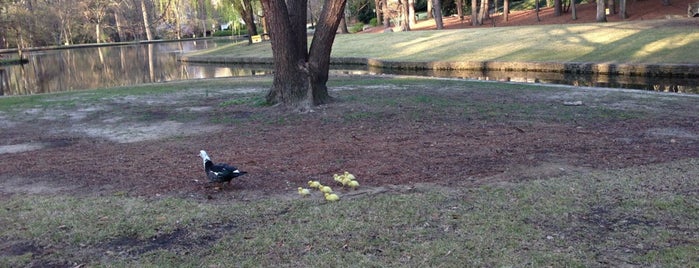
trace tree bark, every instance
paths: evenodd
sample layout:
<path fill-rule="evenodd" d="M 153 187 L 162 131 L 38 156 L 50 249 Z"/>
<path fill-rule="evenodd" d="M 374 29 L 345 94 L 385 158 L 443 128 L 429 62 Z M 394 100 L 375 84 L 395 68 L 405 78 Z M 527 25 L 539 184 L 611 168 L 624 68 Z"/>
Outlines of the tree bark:
<path fill-rule="evenodd" d="M 561 16 L 562 10 L 562 0 L 554 0 L 554 16 Z"/>
<path fill-rule="evenodd" d="M 347 0 L 326 0 L 320 15 L 318 27 L 314 33 L 313 40 L 309 49 L 309 66 L 312 97 L 313 105 L 318 105 L 330 102 L 332 100 L 327 91 L 327 85 L 329 69 L 330 57 L 337 29 L 341 20 L 344 16 L 344 11 Z"/>
<path fill-rule="evenodd" d="M 308 110 L 313 105 L 317 105 L 329 102 L 331 99 L 327 91 L 327 84 L 331 50 L 337 29 L 343 16 L 346 0 L 326 0 L 323 6 L 310 48 L 307 51 L 307 38 L 305 24 L 307 8 L 305 0 L 261 0 L 269 30 L 275 66 L 274 78 L 272 87 L 267 95 L 267 102 L 271 104 L 281 104 L 298 108 L 300 110 Z"/>
<path fill-rule="evenodd" d="M 458 18 L 459 16 L 460 21 L 463 21 L 464 17 L 463 10 L 463 0 L 455 0 L 456 4 L 457 12 Z"/>
<path fill-rule="evenodd" d="M 376 0 L 374 1 L 375 7 L 376 20 L 378 24 L 379 23 L 383 21 L 383 17 L 382 13 L 381 4 L 382 0 Z"/>
<path fill-rule="evenodd" d="M 244 21 L 246 25 L 246 29 L 248 34 L 248 44 L 252 44 L 252 35 L 258 35 L 257 27 L 254 20 L 254 12 L 252 6 L 251 0 L 242 0 L 242 6 L 239 10 L 240 14 Z"/>
<path fill-rule="evenodd" d="M 409 23 L 410 27 L 413 27 L 417 22 L 416 17 L 414 3 L 415 5 L 415 0 L 408 0 L 408 13 Z"/>
<path fill-rule="evenodd" d="M 436 27 L 436 29 L 440 30 L 444 28 L 443 23 L 441 8 L 441 4 L 440 0 L 431 0 L 433 3 L 434 12 L 434 16 Z"/>
<path fill-rule="evenodd" d="M 401 12 L 402 10 L 401 21 L 401 25 L 402 31 L 410 31 L 410 25 L 408 15 L 409 17 L 409 3 L 408 5 L 409 0 L 401 0 L 402 5 Z"/>
<path fill-rule="evenodd" d="M 577 15 L 576 4 L 576 0 L 571 0 L 571 6 L 572 20 L 577 20 Z"/>
<path fill-rule="evenodd" d="M 605 22 L 607 21 L 606 16 L 605 4 L 606 0 L 597 0 L 596 19 L 597 22 Z"/>
<path fill-rule="evenodd" d="M 433 14 L 433 8 L 432 1 L 427 1 L 427 19 L 432 19 L 434 17 Z"/>
<path fill-rule="evenodd" d="M 509 21 L 509 8 L 510 4 L 509 0 L 504 0 L 503 9 L 503 13 L 504 21 Z"/>
<path fill-rule="evenodd" d="M 471 0 L 471 23 L 474 27 L 475 26 L 479 25 L 478 20 L 478 13 L 479 15 L 478 8 L 478 1 L 476 0 Z"/>
<path fill-rule="evenodd" d="M 390 13 L 388 11 L 388 7 L 387 0 L 382 0 L 381 3 L 382 3 L 381 7 L 383 14 L 383 24 L 385 28 L 389 28 L 390 26 L 390 19 L 388 15 L 386 14 Z"/>
<path fill-rule="evenodd" d="M 148 15 L 148 11 L 146 5 L 145 0 L 141 0 L 140 2 L 141 10 L 142 17 L 144 25 L 144 28 L 146 35 L 147 40 L 153 40 L 153 38 L 150 25 L 150 19 Z"/>
<path fill-rule="evenodd" d="M 627 1 L 625 0 L 620 0 L 619 7 L 619 17 L 622 19 L 626 19 L 628 18 L 627 9 Z"/>

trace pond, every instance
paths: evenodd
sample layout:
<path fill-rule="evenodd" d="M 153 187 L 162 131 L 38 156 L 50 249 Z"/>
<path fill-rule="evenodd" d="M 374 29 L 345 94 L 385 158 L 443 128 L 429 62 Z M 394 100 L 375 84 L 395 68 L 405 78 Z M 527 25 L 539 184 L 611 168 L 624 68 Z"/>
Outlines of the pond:
<path fill-rule="evenodd" d="M 267 75 L 272 73 L 271 66 L 229 65 L 218 65 L 177 62 L 177 53 L 213 48 L 233 42 L 242 42 L 231 39 L 213 39 L 103 46 L 95 46 L 65 49 L 41 50 L 26 52 L 29 63 L 22 65 L 10 65 L 0 66 L 0 96 L 25 95 L 131 85 L 147 83 L 194 79 L 242 76 Z M 443 70 L 403 70 L 374 68 L 363 66 L 334 66 L 330 73 L 411 75 L 527 83 L 557 84 L 592 87 L 606 87 L 699 94 L 699 78 L 675 78 L 556 73 Z"/>

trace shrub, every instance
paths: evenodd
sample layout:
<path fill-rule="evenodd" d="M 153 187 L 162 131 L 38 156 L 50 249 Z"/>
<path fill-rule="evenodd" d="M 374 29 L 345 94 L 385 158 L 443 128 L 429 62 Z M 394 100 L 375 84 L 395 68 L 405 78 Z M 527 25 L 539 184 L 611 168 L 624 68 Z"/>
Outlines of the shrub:
<path fill-rule="evenodd" d="M 378 18 L 372 18 L 369 23 L 372 27 L 375 27 L 379 25 L 379 23 L 377 19 Z"/>
<path fill-rule="evenodd" d="M 352 33 L 354 33 L 359 32 L 363 30 L 364 24 L 360 22 L 358 22 L 351 27 L 350 27 L 349 31 Z"/>

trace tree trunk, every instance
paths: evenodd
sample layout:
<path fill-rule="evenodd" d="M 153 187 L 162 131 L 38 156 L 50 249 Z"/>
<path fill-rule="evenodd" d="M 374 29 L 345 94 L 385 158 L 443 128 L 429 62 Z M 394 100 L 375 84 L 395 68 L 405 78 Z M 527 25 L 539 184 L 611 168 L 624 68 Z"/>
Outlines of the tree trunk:
<path fill-rule="evenodd" d="M 480 5 L 478 19 L 478 25 L 482 25 L 485 19 L 486 19 L 486 15 L 488 12 L 488 0 L 481 0 Z"/>
<path fill-rule="evenodd" d="M 244 9 L 240 10 L 241 14 L 246 25 L 246 29 L 248 34 L 249 43 L 247 44 L 252 44 L 252 36 L 254 35 L 258 35 L 257 27 L 256 27 L 254 19 L 254 9 L 253 11 L 251 0 L 243 0 L 242 2 L 243 8 Z"/>
<path fill-rule="evenodd" d="M 383 17 L 382 13 L 381 4 L 382 0 L 375 0 L 374 2 L 375 6 L 375 10 L 376 18 L 377 23 L 383 21 Z"/>
<path fill-rule="evenodd" d="M 627 9 L 627 1 L 625 0 L 620 0 L 619 5 L 619 17 L 623 20 L 628 18 Z"/>
<path fill-rule="evenodd" d="M 410 25 L 408 15 L 409 17 L 409 3 L 408 5 L 409 0 L 401 0 L 402 5 L 401 12 L 402 13 L 401 18 L 401 27 L 402 31 L 410 31 Z"/>
<path fill-rule="evenodd" d="M 503 9 L 503 13 L 504 21 L 508 21 L 509 19 L 509 8 L 510 4 L 509 0 L 504 0 Z"/>
<path fill-rule="evenodd" d="M 287 9 L 286 1 L 274 0 L 261 0 L 264 10 L 271 41 L 274 60 L 274 78 L 272 87 L 268 93 L 266 98 L 268 103 L 275 104 L 290 104 L 310 106 L 308 75 L 307 71 L 306 56 L 306 47 L 297 41 L 299 38 L 293 35 L 299 35 L 293 31 L 298 31 L 298 26 L 293 24 L 295 21 Z M 299 0 L 289 0 L 289 9 L 299 8 L 294 3 L 298 4 Z M 300 10 L 306 10 L 305 7 Z"/>
<path fill-rule="evenodd" d="M 443 23 L 441 8 L 441 0 L 430 0 L 433 2 L 434 14 L 435 23 L 436 25 L 436 29 L 440 30 L 444 28 Z"/>
<path fill-rule="evenodd" d="M 554 0 L 554 16 L 561 16 L 562 10 L 562 0 Z"/>
<path fill-rule="evenodd" d="M 301 110 L 309 110 L 310 106 L 322 104 L 330 101 L 331 99 L 327 91 L 327 84 L 331 50 L 337 29 L 344 12 L 345 0 L 326 0 L 323 6 L 310 48 L 307 53 L 307 40 L 305 24 L 307 2 L 303 0 L 261 0 L 263 6 L 270 35 L 275 67 L 274 78 L 272 87 L 267 95 L 267 102 L 273 104 L 280 104 L 297 108 Z"/>
<path fill-rule="evenodd" d="M 432 1 L 427 1 L 427 19 L 432 19 L 434 16 L 433 12 L 433 8 Z"/>
<path fill-rule="evenodd" d="M 345 5 L 347 0 L 326 0 L 320 15 L 318 27 L 314 33 L 313 40 L 309 49 L 309 65 L 311 89 L 313 105 L 318 105 L 330 102 L 332 100 L 328 93 L 327 86 L 330 58 L 331 53 L 338 26 L 341 20 L 344 16 Z"/>
<path fill-rule="evenodd" d="M 571 0 L 571 8 L 572 16 L 572 20 L 577 20 L 577 15 L 576 4 L 576 0 Z"/>
<path fill-rule="evenodd" d="M 144 29 L 146 34 L 147 40 L 153 40 L 153 38 L 150 25 L 150 21 L 146 5 L 145 0 L 141 0 L 140 2 L 141 6 L 141 12 L 144 25 Z"/>
<path fill-rule="evenodd" d="M 606 22 L 605 4 L 606 0 L 597 0 L 596 19 L 597 22 Z"/>
<path fill-rule="evenodd" d="M 413 27 L 417 22 L 416 17 L 414 3 L 415 5 L 415 0 L 408 0 L 408 13 L 409 23 L 410 27 Z"/>
<path fill-rule="evenodd" d="M 348 34 L 349 32 L 346 21 L 345 17 L 343 15 L 343 19 L 342 17 L 339 28 L 340 29 L 340 33 L 344 34 Z"/>
<path fill-rule="evenodd" d="M 471 0 L 471 24 L 474 26 L 480 25 L 478 23 L 478 13 L 479 15 L 478 8 L 478 4 L 477 0 Z"/>
<path fill-rule="evenodd" d="M 389 28 L 390 26 L 390 19 L 388 15 L 387 15 L 389 12 L 388 7 L 387 0 L 383 0 L 381 1 L 382 5 L 381 8 L 383 11 L 383 24 L 385 28 Z"/>
<path fill-rule="evenodd" d="M 457 9 L 457 14 L 461 22 L 464 18 L 463 9 L 463 0 L 455 0 Z"/>

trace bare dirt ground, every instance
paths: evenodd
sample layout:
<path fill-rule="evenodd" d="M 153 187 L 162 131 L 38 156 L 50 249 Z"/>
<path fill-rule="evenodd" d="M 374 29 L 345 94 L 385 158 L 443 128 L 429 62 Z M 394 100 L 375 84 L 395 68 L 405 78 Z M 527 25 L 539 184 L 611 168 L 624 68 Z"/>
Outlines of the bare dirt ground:
<path fill-rule="evenodd" d="M 18 114 L 0 113 L 3 129 L 0 136 L 0 197 L 21 193 L 89 195 L 125 194 L 148 197 L 167 195 L 200 198 L 250 200 L 272 195 L 292 197 L 297 186 L 304 186 L 309 179 L 331 183 L 332 174 L 347 170 L 356 174 L 367 191 L 379 187 L 425 183 L 447 186 L 473 186 L 500 181 L 516 181 L 549 177 L 595 169 L 617 168 L 670 161 L 699 156 L 699 113 L 695 96 L 669 106 L 662 103 L 662 95 L 651 93 L 630 97 L 608 97 L 604 90 L 584 90 L 555 93 L 517 94 L 485 90 L 465 91 L 451 85 L 435 88 L 396 86 L 387 84 L 385 88 L 353 89 L 334 88 L 332 93 L 341 101 L 318 108 L 311 114 L 287 114 L 276 108 L 241 105 L 220 106 L 222 102 L 234 97 L 238 89 L 205 97 L 201 90 L 175 94 L 104 100 L 96 104 L 83 104 L 65 109 L 29 109 Z M 206 183 L 198 151 L 206 149 L 215 161 L 233 164 L 250 173 L 221 191 Z M 570 113 L 564 103 L 573 100 L 585 100 L 579 112 Z M 514 113 L 496 107 L 514 107 L 526 111 Z M 376 105 L 373 100 L 394 100 L 390 105 Z M 560 108 L 564 114 L 548 114 L 547 110 Z"/>

